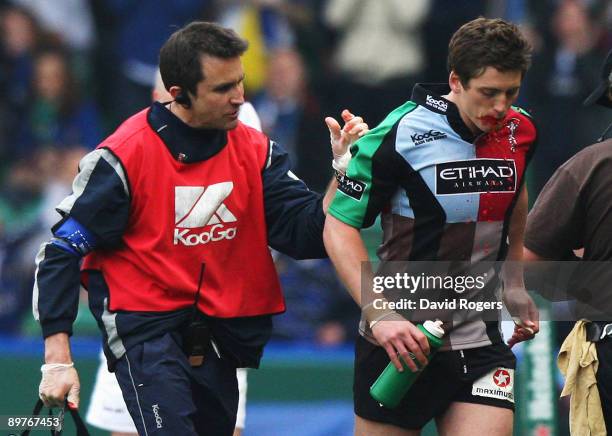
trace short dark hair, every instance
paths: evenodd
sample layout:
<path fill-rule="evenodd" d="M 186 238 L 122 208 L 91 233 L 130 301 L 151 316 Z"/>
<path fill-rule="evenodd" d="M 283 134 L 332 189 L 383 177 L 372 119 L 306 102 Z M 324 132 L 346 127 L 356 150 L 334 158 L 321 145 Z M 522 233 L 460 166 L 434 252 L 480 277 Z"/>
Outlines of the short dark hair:
<path fill-rule="evenodd" d="M 162 47 L 160 51 L 159 60 L 160 75 L 167 91 L 172 86 L 180 86 L 183 92 L 185 106 L 189 106 L 189 101 L 184 93 L 196 94 L 197 83 L 204 79 L 201 66 L 201 58 L 206 55 L 226 59 L 240 56 L 248 49 L 248 42 L 240 37 L 234 30 L 209 22 L 197 21 L 189 24 L 173 33 Z"/>
<path fill-rule="evenodd" d="M 484 73 L 485 69 L 490 66 L 502 72 L 513 71 L 520 71 L 523 77 L 531 63 L 531 46 L 521 33 L 516 25 L 501 19 L 489 19 L 480 17 L 465 24 L 458 29 L 450 40 L 447 65 L 449 70 L 456 73 L 464 86 L 466 87 L 470 79 L 477 77 Z"/>

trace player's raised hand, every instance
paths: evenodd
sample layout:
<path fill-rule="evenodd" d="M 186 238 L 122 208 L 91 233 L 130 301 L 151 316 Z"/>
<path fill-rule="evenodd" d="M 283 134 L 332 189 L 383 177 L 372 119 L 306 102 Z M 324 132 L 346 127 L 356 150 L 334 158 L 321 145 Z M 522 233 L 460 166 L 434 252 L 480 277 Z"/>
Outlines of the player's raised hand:
<path fill-rule="evenodd" d="M 334 158 L 333 167 L 337 170 L 343 173 L 346 171 L 350 157 L 349 147 L 361 137 L 369 131 L 368 125 L 363 121 L 362 117 L 355 116 L 349 110 L 344 109 L 341 114 L 344 124 L 343 128 L 333 117 L 326 117 L 325 121 L 330 133 L 330 141 Z"/>

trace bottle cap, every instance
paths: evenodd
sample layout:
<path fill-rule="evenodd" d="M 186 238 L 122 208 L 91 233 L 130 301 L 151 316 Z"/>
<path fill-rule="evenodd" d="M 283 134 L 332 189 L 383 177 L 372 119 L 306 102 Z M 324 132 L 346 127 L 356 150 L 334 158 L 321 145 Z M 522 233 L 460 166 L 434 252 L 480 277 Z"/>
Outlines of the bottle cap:
<path fill-rule="evenodd" d="M 430 333 L 438 338 L 442 338 L 443 337 L 445 333 L 442 327 L 443 322 L 440 320 L 432 321 L 428 320 L 423 323 L 423 327 Z"/>

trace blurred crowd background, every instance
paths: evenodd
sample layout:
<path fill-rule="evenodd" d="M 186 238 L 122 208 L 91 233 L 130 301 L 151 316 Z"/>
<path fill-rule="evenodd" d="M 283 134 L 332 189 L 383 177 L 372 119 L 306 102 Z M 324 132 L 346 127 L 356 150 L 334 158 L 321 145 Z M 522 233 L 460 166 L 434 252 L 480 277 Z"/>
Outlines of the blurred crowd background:
<path fill-rule="evenodd" d="M 0 334 L 39 334 L 33 324 L 30 308 L 35 254 L 59 216 L 52 209 L 69 191 L 80 158 L 129 116 L 149 105 L 160 46 L 175 29 L 195 19 L 220 22 L 236 30 L 251 43 L 244 57 L 246 95 L 258 111 L 265 132 L 290 152 L 296 173 L 314 190 L 323 191 L 331 176 L 328 132 L 322 119 L 328 114 L 337 117 L 344 107 L 364 117 L 371 127 L 379 123 L 388 112 L 408 99 L 415 82 L 441 82 L 447 80 L 446 60 L 448 39 L 461 24 L 480 15 L 506 18 L 520 24 L 535 48 L 533 64 L 522 89 L 519 104 L 533 114 L 540 128 L 540 143 L 528 178 L 532 200 L 556 168 L 581 148 L 594 142 L 611 118 L 602 108 L 583 108 L 580 103 L 598 83 L 601 62 L 612 45 L 612 0 L 205 0 L 0 0 L 0 322 Z M 359 313 L 336 278 L 331 264 L 325 260 L 297 262 L 279 255 L 277 264 L 288 303 L 288 312 L 276 319 L 275 335 L 278 340 L 303 340 L 331 346 L 353 339 Z M 375 247 L 377 230 L 368 235 Z"/>

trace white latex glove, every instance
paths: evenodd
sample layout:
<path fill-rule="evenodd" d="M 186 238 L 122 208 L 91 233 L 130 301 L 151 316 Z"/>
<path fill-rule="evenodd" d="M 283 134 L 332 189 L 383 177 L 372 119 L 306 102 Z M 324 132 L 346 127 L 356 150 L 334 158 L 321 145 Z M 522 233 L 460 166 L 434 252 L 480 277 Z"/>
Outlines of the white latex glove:
<path fill-rule="evenodd" d="M 325 120 L 330 133 L 330 140 L 333 156 L 332 167 L 340 173 L 345 174 L 347 168 L 351 158 L 349 147 L 369 131 L 368 126 L 361 117 L 357 117 L 346 109 L 342 111 L 341 116 L 345 124 L 341 129 L 340 124 L 332 117 L 326 117 Z"/>
<path fill-rule="evenodd" d="M 74 367 L 74 363 L 66 364 L 52 363 L 50 364 L 45 364 L 41 366 L 42 378 L 39 387 L 39 396 L 46 407 L 63 407 L 66 396 L 67 395 L 68 404 L 70 408 L 77 409 L 79 404 L 80 383 L 77 371 Z"/>

